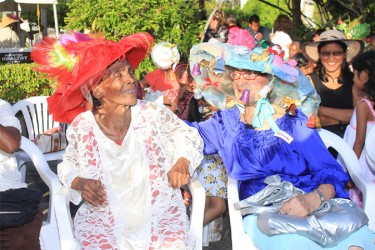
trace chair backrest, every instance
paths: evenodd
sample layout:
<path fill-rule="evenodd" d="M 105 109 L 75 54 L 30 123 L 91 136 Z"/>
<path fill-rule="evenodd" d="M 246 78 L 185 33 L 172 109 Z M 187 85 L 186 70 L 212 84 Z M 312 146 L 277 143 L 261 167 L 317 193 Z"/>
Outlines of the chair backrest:
<path fill-rule="evenodd" d="M 28 154 L 41 178 L 45 182 L 48 187 L 50 192 L 50 196 L 48 214 L 47 220 L 43 224 L 41 229 L 40 238 L 41 247 L 43 250 L 56 249 L 56 250 L 60 249 L 60 241 L 55 210 L 55 197 L 57 193 L 61 188 L 61 185 L 56 174 L 51 170 L 44 157 L 42 153 L 36 145 L 31 141 L 25 137 L 22 137 L 20 147 L 24 152 Z"/>
<path fill-rule="evenodd" d="M 21 112 L 25 123 L 28 137 L 30 140 L 34 140 L 38 134 L 42 134 L 46 131 L 53 128 L 60 126 L 60 124 L 52 119 L 52 115 L 49 114 L 47 100 L 48 96 L 37 96 L 24 99 L 19 101 L 12 106 L 13 113 L 17 116 L 17 113 Z M 25 135 L 25 131 L 23 131 L 23 135 Z"/>

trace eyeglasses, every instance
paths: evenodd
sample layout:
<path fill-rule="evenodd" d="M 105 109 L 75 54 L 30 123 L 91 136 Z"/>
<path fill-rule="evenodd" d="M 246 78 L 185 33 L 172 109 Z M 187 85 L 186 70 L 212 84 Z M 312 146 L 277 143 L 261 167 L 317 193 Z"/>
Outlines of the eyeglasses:
<path fill-rule="evenodd" d="M 331 55 L 333 55 L 335 57 L 340 57 L 344 55 L 346 53 L 343 51 L 336 51 L 334 52 L 319 52 L 320 56 L 323 57 L 327 58 L 328 57 Z"/>
<path fill-rule="evenodd" d="M 245 80 L 254 80 L 258 75 L 254 73 L 242 72 L 232 72 L 231 71 L 230 76 L 233 80 L 235 80 L 239 79 L 241 75 L 242 75 Z"/>

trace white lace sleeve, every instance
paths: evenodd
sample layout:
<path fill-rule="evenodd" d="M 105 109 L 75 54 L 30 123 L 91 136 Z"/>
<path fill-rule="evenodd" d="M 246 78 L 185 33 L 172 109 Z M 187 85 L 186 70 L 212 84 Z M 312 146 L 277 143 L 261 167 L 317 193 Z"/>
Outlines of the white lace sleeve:
<path fill-rule="evenodd" d="M 68 128 L 67 133 L 67 139 L 69 143 L 67 147 L 62 161 L 58 166 L 58 172 L 59 178 L 63 185 L 70 189 L 71 201 L 76 205 L 80 203 L 82 199 L 81 196 L 81 192 L 71 188 L 72 181 L 78 176 L 90 179 L 99 179 L 100 173 L 97 160 L 101 158 L 98 156 L 97 143 L 92 131 L 92 125 L 90 125 L 90 121 L 85 118 L 84 113 L 76 117 L 76 118 Z"/>
<path fill-rule="evenodd" d="M 183 157 L 189 160 L 190 164 L 189 169 L 190 175 L 194 175 L 193 174 L 195 170 L 201 162 L 203 158 L 203 141 L 198 132 L 197 129 L 189 126 L 182 120 L 178 118 L 175 114 L 165 107 L 161 107 L 161 111 L 158 117 L 159 124 L 163 124 L 160 127 L 161 132 L 165 135 L 174 153 L 173 155 L 174 163 L 180 158 Z"/>

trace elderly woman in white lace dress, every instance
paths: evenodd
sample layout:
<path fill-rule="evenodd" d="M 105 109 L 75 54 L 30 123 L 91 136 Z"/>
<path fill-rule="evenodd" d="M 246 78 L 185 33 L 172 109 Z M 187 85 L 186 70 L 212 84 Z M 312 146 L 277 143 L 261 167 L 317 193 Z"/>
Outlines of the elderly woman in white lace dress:
<path fill-rule="evenodd" d="M 152 45 L 153 39 L 148 33 L 139 33 L 128 36 L 117 42 L 88 37 L 78 32 L 63 36 L 58 40 L 45 40 L 33 50 L 33 57 L 38 66 L 38 70 L 46 73 L 51 77 L 57 77 L 58 83 L 57 89 L 49 101 L 49 107 L 55 119 L 61 122 L 71 123 L 67 131 L 68 145 L 63 161 L 58 167 L 59 178 L 64 185 L 70 188 L 72 202 L 78 204 L 84 199 L 75 217 L 75 234 L 80 249 L 189 249 L 195 242 L 188 234 L 189 223 L 179 187 L 188 183 L 190 177 L 202 159 L 202 141 L 196 130 L 188 126 L 170 111 L 163 107 L 137 99 L 137 82 L 133 72 Z M 56 61 L 56 49 L 65 58 Z M 91 99 L 93 103 L 88 105 L 86 99 Z M 44 58 L 50 58 L 48 64 Z"/>

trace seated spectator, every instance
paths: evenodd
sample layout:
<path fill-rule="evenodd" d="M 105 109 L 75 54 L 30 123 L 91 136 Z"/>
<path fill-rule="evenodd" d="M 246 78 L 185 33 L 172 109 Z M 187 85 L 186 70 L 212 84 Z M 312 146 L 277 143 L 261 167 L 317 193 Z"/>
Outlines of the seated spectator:
<path fill-rule="evenodd" d="M 270 33 L 271 33 L 266 27 L 262 26 L 261 25 L 260 19 L 258 15 L 254 14 L 249 19 L 249 23 L 247 29 L 253 37 L 257 43 L 257 46 L 261 46 L 261 41 L 264 40 L 267 42 L 270 41 Z"/>
<path fill-rule="evenodd" d="M 290 59 L 292 59 L 296 60 L 297 64 L 296 67 L 306 76 L 307 76 L 313 72 L 314 72 L 314 65 L 311 60 L 307 59 L 302 53 L 301 52 L 296 54 Z"/>
<path fill-rule="evenodd" d="M 293 58 L 297 53 L 301 53 L 302 52 L 301 47 L 301 43 L 298 41 L 293 41 L 290 46 L 289 53 L 289 58 Z"/>
<path fill-rule="evenodd" d="M 7 15 L 3 15 L 2 19 L 0 23 L 0 48 L 16 48 L 20 47 L 19 40 L 19 38 L 17 34 L 12 28 L 12 24 L 19 21 L 14 19 Z"/>
<path fill-rule="evenodd" d="M 127 36 L 117 42 L 98 38 L 93 38 L 80 33 L 65 34 L 60 36 L 60 40 L 47 38 L 33 48 L 32 54 L 38 70 L 55 79 L 58 71 L 59 87 L 49 99 L 49 110 L 57 121 L 71 124 L 67 131 L 68 146 L 62 162 L 58 166 L 59 179 L 70 192 L 73 204 L 81 204 L 75 216 L 74 225 L 76 239 L 80 249 L 188 249 L 197 244 L 194 238 L 189 237 L 189 222 L 180 187 L 186 185 L 202 159 L 202 141 L 196 130 L 189 127 L 168 109 L 163 106 L 137 99 L 137 87 L 138 83 L 133 72 L 149 51 L 154 40 L 149 34 L 141 32 Z M 65 65 L 56 63 L 55 58 L 47 56 L 56 53 L 55 48 L 63 51 Z M 92 102 L 92 109 L 84 111 L 85 102 Z"/>
<path fill-rule="evenodd" d="M 3 211 L 3 209 L 10 209 L 2 202 L 5 197 L 10 195 L 14 197 L 21 195 L 16 191 L 26 191 L 27 184 L 22 180 L 22 176 L 19 170 L 14 154 L 19 148 L 21 137 L 20 131 L 21 127 L 19 120 L 13 114 L 10 104 L 0 98 L 0 198 L 1 221 L 3 222 L 7 216 L 7 211 Z M 42 194 L 38 191 L 35 191 L 37 198 L 32 210 L 30 206 L 31 213 L 22 218 L 25 222 L 24 224 L 18 221 L 16 223 L 21 225 L 12 225 L 5 228 L 3 223 L 0 223 L 0 243 L 1 249 L 25 249 L 40 250 L 39 236 L 43 218 L 43 212 L 37 208 Z"/>
<path fill-rule="evenodd" d="M 283 181 L 287 181 L 303 191 L 276 206 L 276 213 L 290 222 L 297 220 L 314 220 L 311 214 L 325 202 L 335 197 L 347 199 L 349 197 L 344 187 L 349 180 L 349 176 L 327 150 L 316 129 L 309 128 L 309 114 L 316 116 L 319 100 L 316 99 L 316 91 L 305 76 L 294 67 L 281 63 L 278 54 L 272 57 L 259 48 L 252 49 L 223 43 L 207 44 L 202 43 L 193 46 L 190 52 L 190 60 L 199 62 L 202 58 L 211 63 L 215 62 L 218 51 L 224 51 L 223 58 L 225 65 L 225 73 L 218 73 L 211 67 L 201 67 L 201 75 L 194 75 L 195 80 L 200 88 L 224 101 L 217 91 L 235 100 L 236 107 L 216 112 L 212 118 L 203 122 L 190 124 L 197 128 L 204 141 L 204 154 L 217 153 L 221 156 L 229 176 L 239 182 L 239 193 L 241 201 L 265 189 L 271 176 L 277 175 Z M 323 249 L 324 240 L 314 238 L 297 226 L 293 230 L 276 235 L 278 230 L 265 234 L 257 223 L 258 215 L 245 213 L 244 222 L 245 230 L 258 249 Z M 358 223 L 357 216 L 351 216 L 349 225 L 340 225 L 341 232 L 347 232 L 347 228 L 353 228 L 345 236 L 340 238 L 332 249 L 370 249 L 374 247 L 374 232 L 367 227 L 365 219 Z M 215 88 L 205 86 L 208 80 L 219 83 Z M 336 214 L 335 222 L 340 221 L 340 214 Z M 318 226 L 310 230 L 319 230 Z M 255 203 L 248 202 L 249 207 Z M 362 216 L 363 212 L 357 207 Z M 295 102 L 290 104 L 291 98 Z"/>
<path fill-rule="evenodd" d="M 284 51 L 284 55 L 283 59 L 286 60 L 289 58 L 289 53 L 290 47 L 293 41 L 292 40 L 293 28 L 293 24 L 291 20 L 287 15 L 282 15 L 282 14 L 277 17 L 277 18 L 274 23 L 274 32 L 271 36 L 271 42 L 274 44 L 280 45 L 283 51 Z"/>
<path fill-rule="evenodd" d="M 353 74 L 350 69 L 349 65 L 355 57 L 363 51 L 363 41 L 350 39 L 347 39 L 343 33 L 337 30 L 327 30 L 321 34 L 319 42 L 305 42 L 302 46 L 303 54 L 317 65 L 314 72 L 310 74 L 311 79 L 314 86 L 321 98 L 319 112 L 319 116 L 322 127 L 342 137 L 343 137 L 346 128 L 350 121 L 353 111 L 353 101 L 355 97 L 353 94 Z"/>
<path fill-rule="evenodd" d="M 208 28 L 203 36 L 203 42 L 207 42 L 212 38 L 214 38 L 221 42 L 226 42 L 228 33 L 227 27 L 225 23 L 226 20 L 225 15 L 223 10 L 217 10 L 214 15 L 212 19 L 210 21 Z M 199 36 L 202 37 L 202 35 Z"/>
<path fill-rule="evenodd" d="M 316 42 L 320 40 L 320 34 L 324 32 L 326 30 L 324 29 L 319 29 L 315 30 L 311 38 L 311 41 Z"/>
<path fill-rule="evenodd" d="M 157 68 L 153 71 L 147 74 L 144 79 L 140 81 L 143 88 L 150 87 L 152 92 L 159 91 L 163 94 L 163 98 L 162 103 L 170 108 L 173 112 L 176 110 L 178 98 L 177 99 L 180 89 L 180 85 L 178 81 L 178 77 L 176 73 L 176 69 L 178 64 L 180 60 L 180 54 L 177 48 L 177 46 L 168 42 L 161 42 L 152 47 L 151 57 L 154 64 Z M 146 96 L 145 99 L 151 101 L 148 96 Z"/>

